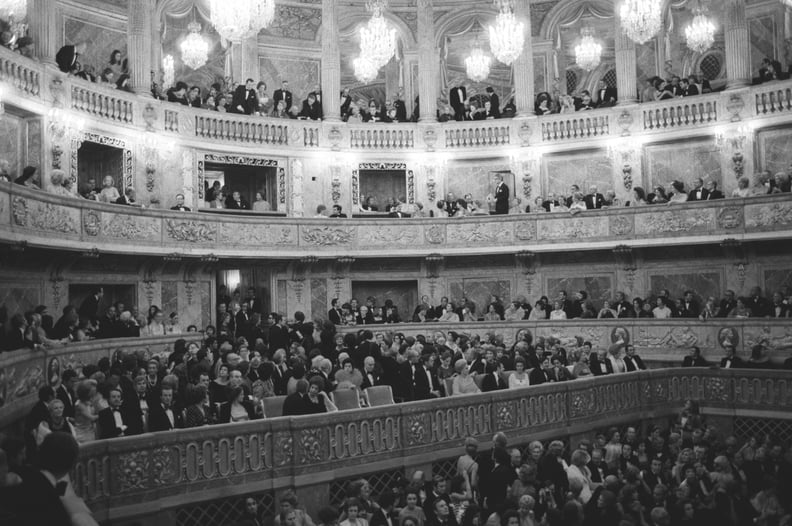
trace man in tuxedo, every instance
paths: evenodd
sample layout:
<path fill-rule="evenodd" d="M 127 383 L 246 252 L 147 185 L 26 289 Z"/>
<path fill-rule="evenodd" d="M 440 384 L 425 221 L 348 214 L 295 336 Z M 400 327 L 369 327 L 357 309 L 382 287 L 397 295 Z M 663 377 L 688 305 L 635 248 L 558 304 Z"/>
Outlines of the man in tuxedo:
<path fill-rule="evenodd" d="M 171 210 L 178 211 L 189 212 L 192 210 L 184 205 L 185 201 L 185 196 L 182 194 L 177 194 L 175 198 L 176 202 L 175 206 L 171 207 Z"/>
<path fill-rule="evenodd" d="M 342 325 L 342 311 L 337 303 L 339 302 L 338 298 L 333 298 L 331 301 L 331 308 L 328 312 L 328 317 L 329 321 L 335 325 Z"/>
<path fill-rule="evenodd" d="M 467 99 L 465 86 L 452 87 L 449 94 L 449 102 L 454 111 L 454 119 L 457 121 L 463 121 L 465 118 L 465 102 Z"/>
<path fill-rule="evenodd" d="M 700 308 L 698 304 L 694 298 L 694 294 L 692 290 L 685 291 L 682 303 L 682 308 L 679 314 L 679 317 L 686 318 L 698 318 L 700 312 Z"/>
<path fill-rule="evenodd" d="M 725 296 L 720 302 L 719 308 L 717 313 L 717 317 L 724 318 L 728 316 L 729 312 L 736 307 L 736 301 L 735 292 L 732 290 L 728 290 L 725 292 Z"/>
<path fill-rule="evenodd" d="M 238 523 L 238 526 L 263 526 L 263 520 L 258 511 L 258 503 L 254 497 L 247 497 L 245 500 L 245 509 L 242 517 Z"/>
<path fill-rule="evenodd" d="M 502 362 L 497 362 L 487 363 L 486 368 L 486 372 L 482 384 L 481 392 L 490 392 L 505 389 L 508 387 L 501 377 L 501 375 L 503 368 Z"/>
<path fill-rule="evenodd" d="M 694 188 L 688 193 L 688 201 L 700 201 L 707 200 L 709 192 L 707 188 L 704 188 L 703 182 L 702 178 L 698 178 L 693 182 Z"/>
<path fill-rule="evenodd" d="M 453 513 L 450 512 L 450 508 L 448 502 L 443 499 L 438 499 L 434 501 L 434 515 L 433 519 L 427 523 L 427 526 L 459 526 Z M 505 490 L 504 492 L 504 498 L 505 496 Z"/>
<path fill-rule="evenodd" d="M 489 102 L 491 107 L 490 112 L 492 116 L 497 119 L 501 117 L 500 110 L 500 105 L 499 98 L 492 87 L 488 86 L 486 89 L 486 92 L 489 98 Z"/>
<path fill-rule="evenodd" d="M 638 370 L 646 370 L 646 366 L 640 357 L 635 352 L 635 346 L 629 343 L 626 347 L 625 355 L 623 359 L 626 368 L 626 372 L 630 372 Z"/>
<path fill-rule="evenodd" d="M 591 459 L 587 466 L 589 468 L 591 475 L 591 481 L 598 484 L 602 484 L 604 480 L 610 473 L 609 469 L 603 459 L 603 451 L 599 448 L 594 448 L 591 453 Z"/>
<path fill-rule="evenodd" d="M 628 301 L 627 301 L 623 292 L 617 290 L 615 298 L 615 308 L 617 312 L 617 318 L 629 318 L 636 317 L 637 313 L 635 313 L 632 304 Z"/>
<path fill-rule="evenodd" d="M 587 209 L 601 209 L 604 203 L 604 196 L 598 192 L 598 189 L 596 185 L 591 185 L 589 189 L 589 193 L 584 197 L 584 201 Z"/>
<path fill-rule="evenodd" d="M 400 366 L 400 375 L 402 383 L 405 386 L 404 393 L 408 401 L 413 401 L 429 399 L 431 396 L 431 386 L 424 367 L 420 361 L 419 353 L 413 349 L 409 349 L 406 353 L 407 357 L 407 361 Z"/>
<path fill-rule="evenodd" d="M 130 423 L 130 419 L 122 409 L 122 391 L 116 387 L 109 390 L 108 407 L 100 411 L 98 415 L 98 439 L 106 439 L 125 436 Z"/>
<path fill-rule="evenodd" d="M 347 218 L 348 216 L 344 213 L 342 213 L 342 206 L 340 205 L 333 205 L 333 213 L 328 217 L 333 218 Z"/>
<path fill-rule="evenodd" d="M 136 199 L 136 194 L 135 190 L 131 187 L 125 189 L 124 194 L 119 197 L 115 202 L 115 204 L 131 206 L 140 206 Z"/>
<path fill-rule="evenodd" d="M 370 387 L 381 385 L 380 375 L 375 370 L 376 363 L 374 358 L 368 355 L 364 360 L 364 365 L 362 373 L 363 381 L 360 388 L 363 390 Z"/>
<path fill-rule="evenodd" d="M 529 385 L 533 386 L 536 385 L 540 385 L 551 381 L 551 376 L 549 372 L 552 367 L 550 357 L 550 353 L 545 353 L 542 359 L 540 367 L 532 370 L 529 376 Z"/>
<path fill-rule="evenodd" d="M 685 97 L 697 95 L 699 94 L 698 88 L 695 84 L 691 84 L 690 80 L 687 78 L 682 78 L 680 83 L 682 90 L 682 96 Z"/>
<path fill-rule="evenodd" d="M 228 111 L 232 113 L 251 115 L 256 112 L 258 104 L 258 98 L 254 88 L 255 82 L 252 78 L 248 78 L 243 86 L 241 83 L 235 90 L 232 97 L 232 101 Z"/>
<path fill-rule="evenodd" d="M 57 65 L 60 70 L 65 73 L 69 73 L 78 60 L 78 57 L 86 52 L 87 46 L 87 42 L 83 42 L 73 45 L 64 45 L 57 53 L 55 59 Z"/>
<path fill-rule="evenodd" d="M 502 174 L 496 174 L 495 203 L 495 215 L 504 215 L 509 213 L 509 187 L 504 182 Z"/>
<path fill-rule="evenodd" d="M 753 287 L 748 298 L 746 299 L 745 304 L 751 311 L 752 317 L 770 317 L 770 301 L 761 296 L 761 287 Z"/>
<path fill-rule="evenodd" d="M 615 105 L 617 100 L 617 93 L 616 88 L 607 86 L 606 82 L 601 79 L 598 83 L 597 89 L 595 93 L 596 97 L 594 103 L 597 108 L 607 107 L 611 107 Z"/>
<path fill-rule="evenodd" d="M 66 369 L 62 374 L 61 381 L 56 390 L 56 397 L 63 402 L 64 406 L 63 417 L 74 418 L 74 413 L 75 393 L 74 388 L 79 376 L 76 371 L 72 369 Z"/>
<path fill-rule="evenodd" d="M 340 109 L 342 120 L 346 117 L 349 112 L 349 109 L 352 102 L 352 97 L 351 97 L 349 88 L 344 88 L 342 92 L 340 97 L 341 101 Z"/>
<path fill-rule="evenodd" d="M 732 345 L 727 345 L 725 348 L 726 356 L 720 360 L 720 368 L 743 368 L 744 364 L 743 360 L 736 355 L 736 348 Z"/>
<path fill-rule="evenodd" d="M 701 355 L 700 347 L 693 346 L 689 355 L 684 358 L 682 363 L 682 367 L 705 367 L 709 365 L 706 361 Z"/>
<path fill-rule="evenodd" d="M 305 398 L 307 396 L 309 385 L 308 381 L 303 378 L 297 381 L 296 388 L 296 392 L 287 396 L 283 403 L 283 407 L 282 412 L 283 416 L 298 416 L 308 414 Z"/>
<path fill-rule="evenodd" d="M 103 287 L 95 287 L 87 298 L 82 302 L 78 312 L 80 319 L 87 319 L 92 321 L 96 319 L 98 315 L 99 304 L 103 296 Z"/>
<path fill-rule="evenodd" d="M 149 414 L 149 432 L 166 431 L 183 427 L 180 413 L 176 412 L 173 406 L 174 392 L 171 386 L 163 386 L 160 392 L 160 402 L 151 406 Z"/>
<path fill-rule="evenodd" d="M 708 192 L 706 200 L 710 200 L 723 199 L 724 195 L 717 187 L 718 183 L 714 180 L 710 179 L 705 184 L 705 188 Z"/>
<path fill-rule="evenodd" d="M 291 110 L 293 102 L 292 94 L 289 90 L 289 83 L 285 79 L 282 83 L 282 87 L 274 92 L 273 101 L 275 107 L 279 106 L 278 105 L 279 101 L 283 100 L 285 102 L 287 111 Z"/>
<path fill-rule="evenodd" d="M 256 291 L 255 287 L 248 287 L 247 292 L 247 296 L 245 300 L 245 304 L 247 305 L 247 309 L 248 313 L 253 313 L 262 314 L 262 307 L 261 300 L 256 297 Z"/>

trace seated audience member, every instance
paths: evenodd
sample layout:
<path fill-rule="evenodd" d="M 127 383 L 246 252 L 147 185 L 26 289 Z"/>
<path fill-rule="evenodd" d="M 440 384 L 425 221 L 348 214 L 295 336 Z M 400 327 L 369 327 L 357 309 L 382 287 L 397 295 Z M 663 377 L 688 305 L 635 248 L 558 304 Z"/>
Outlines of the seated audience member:
<path fill-rule="evenodd" d="M 313 120 L 322 120 L 322 113 L 321 104 L 318 102 L 316 93 L 312 92 L 308 94 L 306 100 L 302 104 L 302 109 L 298 115 L 298 118 Z"/>
<path fill-rule="evenodd" d="M 116 203 L 121 196 L 118 190 L 115 186 L 114 180 L 112 176 L 108 175 L 104 177 L 102 188 L 97 197 L 98 202 L 110 203 Z"/>
<path fill-rule="evenodd" d="M 347 218 L 348 216 L 342 212 L 342 208 L 341 205 L 333 205 L 333 210 L 332 214 L 329 215 L 330 218 Z"/>
<path fill-rule="evenodd" d="M 175 198 L 176 203 L 175 206 L 171 207 L 171 210 L 178 211 L 190 212 L 191 210 L 189 207 L 185 206 L 185 198 L 184 194 L 177 194 Z"/>
<path fill-rule="evenodd" d="M 671 183 L 671 185 L 674 191 L 671 195 L 668 201 L 670 203 L 683 203 L 688 201 L 688 196 L 684 188 L 684 183 L 680 181 L 676 180 Z"/>
<path fill-rule="evenodd" d="M 87 49 L 87 42 L 82 42 L 72 45 L 65 45 L 58 51 L 55 57 L 55 61 L 61 72 L 66 73 L 72 72 L 75 65 L 79 63 L 78 58 L 82 55 L 84 55 Z"/>
<path fill-rule="evenodd" d="M 737 183 L 738 187 L 732 191 L 731 197 L 738 198 L 746 198 L 751 196 L 752 194 L 751 188 L 749 188 L 750 182 L 749 177 L 743 176 L 738 179 Z"/>
<path fill-rule="evenodd" d="M 182 81 L 178 81 L 175 86 L 168 89 L 167 94 L 167 102 L 173 102 L 178 103 L 184 105 L 189 105 L 189 102 L 187 98 L 188 85 Z"/>
<path fill-rule="evenodd" d="M 790 181 L 790 177 L 787 173 L 783 172 L 777 172 L 774 176 L 771 193 L 789 193 L 792 189 L 792 184 Z"/>
<path fill-rule="evenodd" d="M 595 109 L 595 106 L 592 99 L 590 92 L 588 90 L 584 90 L 581 92 L 581 96 L 576 106 L 576 111 L 583 111 Z"/>
<path fill-rule="evenodd" d="M 14 180 L 14 184 L 25 186 L 32 189 L 40 190 L 39 183 L 39 175 L 36 167 L 30 166 L 26 166 L 23 170 L 22 174 Z"/>
<path fill-rule="evenodd" d="M 251 208 L 255 211 L 263 212 L 272 210 L 270 203 L 264 198 L 264 194 L 261 192 L 256 192 L 254 202 Z"/>
<path fill-rule="evenodd" d="M 234 191 L 225 199 L 225 208 L 231 210 L 249 210 L 250 207 L 246 200 L 242 197 L 240 191 Z"/>
<path fill-rule="evenodd" d="M 723 199 L 724 195 L 718 188 L 718 182 L 710 178 L 705 184 L 705 188 L 707 191 L 707 195 L 706 200 L 710 200 Z"/>
<path fill-rule="evenodd" d="M 64 186 L 66 181 L 66 174 L 62 170 L 56 169 L 52 171 L 50 178 L 50 185 L 47 189 L 47 192 L 66 197 L 77 197 L 72 193 Z"/>
<path fill-rule="evenodd" d="M 137 202 L 136 197 L 136 193 L 133 187 L 129 187 L 124 190 L 124 195 L 120 196 L 115 202 L 115 204 L 142 207 L 140 203 Z"/>
<path fill-rule="evenodd" d="M 612 107 L 616 104 L 617 100 L 616 88 L 609 87 L 603 79 L 598 82 L 596 93 L 595 91 L 596 99 L 595 106 L 598 108 Z"/>

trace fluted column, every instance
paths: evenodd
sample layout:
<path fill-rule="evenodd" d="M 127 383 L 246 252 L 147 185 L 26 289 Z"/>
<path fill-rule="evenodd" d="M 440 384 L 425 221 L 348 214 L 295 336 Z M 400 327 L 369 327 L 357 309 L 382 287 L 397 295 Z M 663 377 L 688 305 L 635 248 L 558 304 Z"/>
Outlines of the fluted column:
<path fill-rule="evenodd" d="M 623 31 L 621 25 L 621 17 L 616 16 L 615 45 L 615 56 L 618 104 L 629 104 L 637 102 L 637 82 L 636 51 L 635 44 Z"/>
<path fill-rule="evenodd" d="M 152 63 L 152 38 L 151 34 L 154 0 L 128 0 L 127 48 L 127 55 L 129 59 L 129 70 L 131 87 L 140 95 L 150 95 Z"/>
<path fill-rule="evenodd" d="M 727 76 L 727 89 L 733 89 L 748 86 L 751 81 L 749 39 L 749 32 L 745 10 L 746 0 L 727 0 L 726 11 L 725 43 Z"/>
<path fill-rule="evenodd" d="M 421 122 L 437 122 L 437 105 L 439 70 L 439 55 L 435 41 L 435 32 L 433 10 L 433 0 L 418 0 L 418 41 L 419 53 L 418 57 L 419 69 L 419 109 Z"/>
<path fill-rule="evenodd" d="M 238 42 L 231 43 L 230 52 L 230 74 L 234 82 L 243 83 L 250 77 L 257 82 L 260 75 L 259 71 L 258 56 L 258 38 L 256 35 Z M 268 86 L 268 90 L 275 91 L 275 87 Z"/>
<path fill-rule="evenodd" d="M 322 45 L 321 68 L 322 107 L 324 119 L 328 121 L 340 121 L 340 93 L 341 89 L 340 66 L 340 57 L 338 33 L 338 0 L 322 0 L 322 30 L 321 41 Z"/>
<path fill-rule="evenodd" d="M 525 43 L 521 54 L 513 64 L 515 95 L 515 101 L 518 117 L 526 117 L 534 114 L 534 96 L 535 86 L 532 39 L 530 17 L 530 5 L 529 0 L 514 0 L 514 12 L 516 19 L 524 24 L 525 34 Z"/>
<path fill-rule="evenodd" d="M 43 62 L 50 64 L 55 64 L 55 56 L 57 52 L 57 41 L 56 0 L 30 0 L 28 6 L 28 16 L 30 33 L 33 39 L 37 57 Z"/>

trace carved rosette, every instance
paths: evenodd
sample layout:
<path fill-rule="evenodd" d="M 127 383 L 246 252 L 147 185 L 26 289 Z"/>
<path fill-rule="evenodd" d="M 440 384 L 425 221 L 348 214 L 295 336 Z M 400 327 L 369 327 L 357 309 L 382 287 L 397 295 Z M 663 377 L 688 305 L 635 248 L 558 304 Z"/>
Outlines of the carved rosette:
<path fill-rule="evenodd" d="M 610 216 L 610 233 L 614 236 L 624 236 L 631 235 L 634 229 L 633 216 Z"/>
<path fill-rule="evenodd" d="M 150 468 L 149 453 L 146 451 L 137 451 L 116 456 L 116 478 L 119 484 L 117 490 L 121 493 L 137 489 L 146 490 Z"/>
<path fill-rule="evenodd" d="M 445 242 L 445 230 L 439 225 L 433 225 L 427 228 L 426 228 L 424 232 L 426 241 L 431 244 L 441 244 Z"/>
<path fill-rule="evenodd" d="M 521 241 L 528 241 L 536 239 L 536 223 L 532 220 L 527 220 L 523 222 L 515 223 L 514 232 L 515 238 Z"/>
<path fill-rule="evenodd" d="M 743 214 L 743 209 L 740 207 L 729 207 L 725 208 L 722 208 L 717 211 L 716 217 L 719 228 L 726 229 L 733 229 L 742 227 L 744 223 Z"/>
<path fill-rule="evenodd" d="M 90 210 L 84 212 L 83 221 L 83 229 L 86 234 L 93 237 L 98 236 L 101 230 L 101 220 L 99 215 L 97 212 Z"/>
<path fill-rule="evenodd" d="M 419 414 L 420 415 L 409 415 L 407 419 L 407 445 L 410 446 L 420 445 L 424 443 L 426 438 L 426 429 L 424 416 Z"/>
<path fill-rule="evenodd" d="M 496 404 L 495 412 L 496 416 L 496 423 L 499 430 L 512 428 L 515 424 L 514 413 L 514 409 L 511 403 L 507 402 L 501 402 Z"/>
<path fill-rule="evenodd" d="M 26 199 L 21 197 L 15 196 L 12 202 L 12 214 L 14 219 L 14 223 L 18 226 L 24 227 L 28 227 L 28 205 Z"/>
<path fill-rule="evenodd" d="M 324 456 L 322 451 L 321 442 L 322 431 L 315 429 L 305 429 L 300 432 L 299 447 L 300 445 L 300 464 L 311 464 L 323 461 Z"/>

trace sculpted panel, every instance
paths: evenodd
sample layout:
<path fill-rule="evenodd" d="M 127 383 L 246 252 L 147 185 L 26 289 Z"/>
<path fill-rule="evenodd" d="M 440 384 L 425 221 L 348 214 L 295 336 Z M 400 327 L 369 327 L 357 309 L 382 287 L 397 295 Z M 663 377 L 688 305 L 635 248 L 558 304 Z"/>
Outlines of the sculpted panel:
<path fill-rule="evenodd" d="M 714 327 L 697 325 L 685 326 L 665 326 L 647 325 L 637 327 L 634 332 L 634 344 L 637 349 L 656 350 L 666 349 L 670 347 L 687 349 L 694 345 L 702 348 L 711 349 L 715 347 L 716 337 Z"/>
<path fill-rule="evenodd" d="M 346 245 L 350 244 L 354 238 L 354 229 L 325 227 L 319 227 L 317 228 L 302 228 L 302 238 L 304 242 L 312 245 L 323 246 Z"/>
<path fill-rule="evenodd" d="M 9 194 L 1 193 L 0 196 L 0 224 L 8 224 L 10 217 L 9 213 L 10 207 L 10 198 Z"/>
<path fill-rule="evenodd" d="M 447 226 L 447 241 L 450 243 L 476 243 L 483 242 L 488 243 L 505 242 L 510 240 L 511 236 L 510 230 L 497 223 L 476 223 L 456 224 L 452 223 Z"/>
<path fill-rule="evenodd" d="M 780 226 L 787 226 L 792 224 L 792 203 L 788 202 L 782 203 L 750 204 L 745 207 L 745 222 L 747 228 L 768 228 Z"/>
<path fill-rule="evenodd" d="M 403 246 L 410 246 L 415 244 L 420 238 L 420 227 L 417 225 L 410 225 L 406 224 L 399 226 L 377 226 L 373 228 L 367 227 L 359 227 L 359 244 L 363 247 L 370 246 L 392 246 L 396 245 Z"/>
<path fill-rule="evenodd" d="M 264 225 L 239 224 L 229 223 L 221 223 L 219 227 L 218 240 L 221 244 L 230 244 L 250 246 L 253 245 L 295 245 L 297 238 L 297 227 L 293 225 L 278 224 L 270 226 Z"/>
<path fill-rule="evenodd" d="M 161 234 L 160 229 L 161 221 L 155 218 L 107 213 L 102 213 L 102 220 L 101 231 L 103 236 L 112 238 L 132 240 L 159 240 Z"/>
<path fill-rule="evenodd" d="M 79 234 L 80 214 L 79 209 L 35 201 L 28 201 L 28 227 L 41 230 L 63 234 Z"/>
<path fill-rule="evenodd" d="M 566 216 L 558 219 L 542 220 L 538 220 L 538 236 L 539 240 L 557 241 L 561 242 L 571 240 L 604 237 L 609 235 L 609 226 L 607 217 L 577 217 L 571 218 Z"/>
<path fill-rule="evenodd" d="M 215 242 L 217 235 L 217 229 L 215 225 L 198 221 L 188 221 L 172 220 L 170 219 L 166 221 L 166 230 L 168 237 L 176 241 L 192 243 L 210 243 Z"/>
<path fill-rule="evenodd" d="M 715 228 L 715 218 L 714 210 L 688 210 L 682 211 L 671 209 L 667 211 L 648 214 L 641 214 L 636 216 L 636 234 L 641 235 L 663 234 L 674 233 L 682 233 L 696 231 L 707 231 Z"/>
<path fill-rule="evenodd" d="M 767 326 L 746 328 L 744 332 L 745 346 L 747 350 L 751 349 L 753 346 L 762 344 L 772 351 L 787 351 L 792 350 L 792 326 L 782 327 L 781 326 Z"/>

